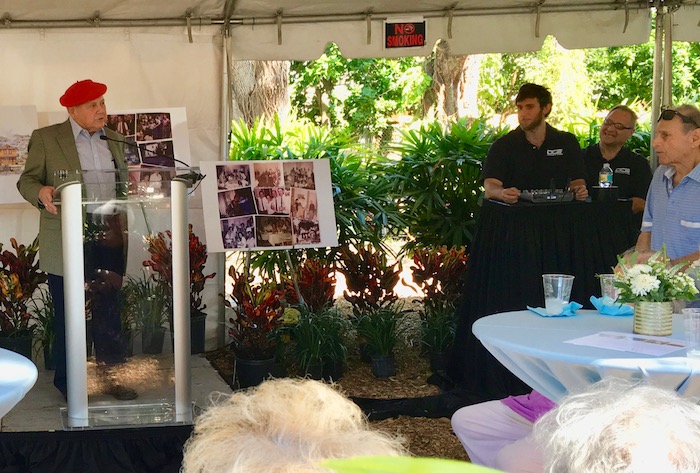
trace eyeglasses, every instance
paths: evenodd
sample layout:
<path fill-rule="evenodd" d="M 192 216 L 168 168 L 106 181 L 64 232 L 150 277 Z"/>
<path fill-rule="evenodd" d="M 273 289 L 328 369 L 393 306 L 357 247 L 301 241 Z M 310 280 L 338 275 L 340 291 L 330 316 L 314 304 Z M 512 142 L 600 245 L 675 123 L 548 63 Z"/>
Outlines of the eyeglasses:
<path fill-rule="evenodd" d="M 657 122 L 664 120 L 668 121 L 673 119 L 676 115 L 681 119 L 683 123 L 690 124 L 694 125 L 696 128 L 700 128 L 700 125 L 693 119 L 675 110 L 671 109 L 667 109 L 662 111 Z"/>
<path fill-rule="evenodd" d="M 608 126 L 612 126 L 617 130 L 628 130 L 632 129 L 632 127 L 628 127 L 620 123 L 615 122 L 609 119 L 605 119 L 603 122 L 603 125 Z"/>

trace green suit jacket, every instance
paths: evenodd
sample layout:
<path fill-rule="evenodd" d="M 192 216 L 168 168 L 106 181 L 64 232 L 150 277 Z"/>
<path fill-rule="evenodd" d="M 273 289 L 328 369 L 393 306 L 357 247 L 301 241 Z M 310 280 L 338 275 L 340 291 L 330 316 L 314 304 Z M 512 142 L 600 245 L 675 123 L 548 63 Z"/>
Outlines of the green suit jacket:
<path fill-rule="evenodd" d="M 34 206 L 38 208 L 38 192 L 45 185 L 53 185 L 55 171 L 81 171 L 81 166 L 70 122 L 67 120 L 60 124 L 37 129 L 32 133 L 28 147 L 28 155 L 24 170 L 17 183 L 17 187 L 24 199 Z M 40 268 L 49 274 L 63 275 L 62 240 L 60 206 L 58 215 L 53 215 L 44 209 L 40 209 L 40 229 L 39 234 Z M 118 170 L 127 171 L 124 149 L 124 145 L 113 141 L 107 141 Z M 105 127 L 105 136 L 115 140 L 124 140 L 123 136 Z"/>

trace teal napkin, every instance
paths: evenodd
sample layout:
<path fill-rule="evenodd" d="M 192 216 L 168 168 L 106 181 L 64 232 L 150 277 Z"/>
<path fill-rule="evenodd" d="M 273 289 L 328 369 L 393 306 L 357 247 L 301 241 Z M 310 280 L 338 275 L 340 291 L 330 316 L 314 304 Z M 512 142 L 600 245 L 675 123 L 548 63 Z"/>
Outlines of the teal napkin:
<path fill-rule="evenodd" d="M 543 317 L 562 317 L 571 316 L 575 315 L 575 311 L 584 307 L 580 304 L 572 301 L 567 304 L 563 308 L 561 313 L 552 315 L 547 313 L 545 308 L 540 307 L 534 308 L 530 306 L 527 306 L 527 309 Z"/>
<path fill-rule="evenodd" d="M 633 315 L 634 308 L 625 304 L 616 303 L 612 298 L 605 296 L 598 298 L 591 296 L 589 300 L 599 312 L 601 315 L 622 316 L 628 316 Z"/>

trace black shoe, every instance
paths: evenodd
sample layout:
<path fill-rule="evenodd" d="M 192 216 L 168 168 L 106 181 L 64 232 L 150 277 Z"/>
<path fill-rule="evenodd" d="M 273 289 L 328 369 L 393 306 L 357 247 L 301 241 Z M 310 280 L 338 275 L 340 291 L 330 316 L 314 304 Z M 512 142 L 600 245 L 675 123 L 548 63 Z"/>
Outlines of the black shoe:
<path fill-rule="evenodd" d="M 137 398 L 138 396 L 137 392 L 133 389 L 127 386 L 114 382 L 109 385 L 105 390 L 104 393 L 110 395 L 116 399 L 122 401 L 133 400 Z"/>

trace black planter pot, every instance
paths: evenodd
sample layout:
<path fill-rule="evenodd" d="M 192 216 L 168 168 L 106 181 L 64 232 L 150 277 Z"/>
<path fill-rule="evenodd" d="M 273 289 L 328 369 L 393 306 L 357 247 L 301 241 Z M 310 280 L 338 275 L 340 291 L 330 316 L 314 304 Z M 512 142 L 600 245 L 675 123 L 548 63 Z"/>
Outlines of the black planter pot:
<path fill-rule="evenodd" d="M 301 370 L 300 375 L 303 377 L 315 380 L 321 380 L 322 378 L 324 365 L 323 361 L 318 361 L 309 364 L 306 368 Z"/>
<path fill-rule="evenodd" d="M 53 354 L 53 350 L 46 346 L 44 346 L 43 349 L 44 369 L 49 371 L 51 370 L 55 370 L 56 364 Z"/>
<path fill-rule="evenodd" d="M 274 358 L 263 360 L 254 360 L 236 359 L 234 369 L 234 380 L 239 388 L 242 389 L 258 385 L 263 381 L 271 376 L 276 368 L 276 364 Z"/>
<path fill-rule="evenodd" d="M 32 344 L 32 335 L 30 331 L 28 334 L 15 337 L 0 337 L 0 347 L 20 354 L 31 360 Z"/>
<path fill-rule="evenodd" d="M 122 330 L 122 340 L 125 347 L 127 357 L 132 357 L 134 353 L 134 331 L 130 329 Z"/>
<path fill-rule="evenodd" d="M 431 352 L 429 355 L 430 365 L 431 369 L 435 372 L 442 371 L 446 371 L 448 366 L 450 356 L 449 352 Z"/>
<path fill-rule="evenodd" d="M 325 360 L 323 366 L 322 379 L 330 382 L 339 380 L 343 375 L 345 366 L 343 360 Z"/>
<path fill-rule="evenodd" d="M 388 355 L 377 355 L 372 357 L 371 363 L 371 367 L 373 375 L 377 378 L 387 378 L 396 374 L 395 359 L 393 353 Z"/>
<path fill-rule="evenodd" d="M 162 353 L 164 341 L 165 329 L 161 327 L 154 329 L 150 328 L 148 329 L 144 328 L 142 335 L 142 351 L 146 354 L 158 354 Z"/>
<path fill-rule="evenodd" d="M 194 354 L 203 353 L 205 350 L 205 337 L 206 313 L 201 315 L 196 315 L 191 317 L 190 322 L 191 348 L 191 353 Z"/>

